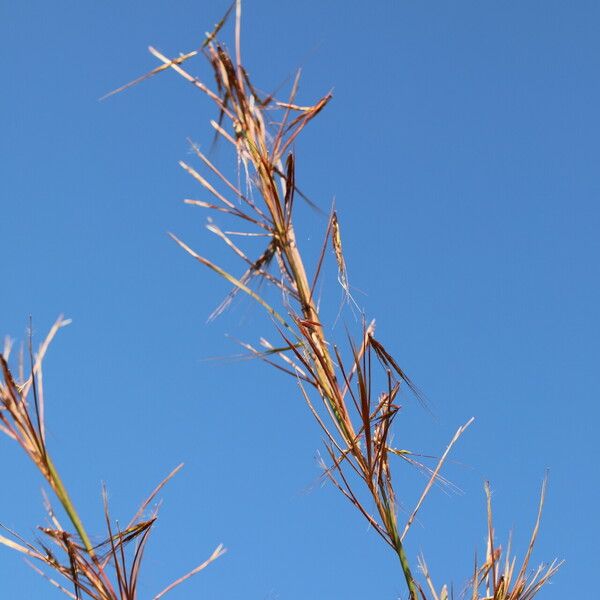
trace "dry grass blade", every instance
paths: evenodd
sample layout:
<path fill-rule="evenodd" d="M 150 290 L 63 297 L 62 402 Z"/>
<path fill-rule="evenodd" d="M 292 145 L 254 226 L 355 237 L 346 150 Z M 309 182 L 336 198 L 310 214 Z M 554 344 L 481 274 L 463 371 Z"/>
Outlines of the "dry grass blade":
<path fill-rule="evenodd" d="M 171 471 L 155 488 L 148 497 L 141 505 L 137 511 L 128 524 L 127 529 L 131 528 L 141 517 L 147 508 L 157 495 L 170 480 L 184 467 L 184 463 L 181 463 Z"/>
<path fill-rule="evenodd" d="M 185 575 L 176 580 L 153 598 L 153 600 L 158 600 L 186 580 L 200 572 L 212 562 L 221 556 L 226 552 L 225 548 L 220 544 L 213 552 L 208 559 Z"/>
<path fill-rule="evenodd" d="M 64 594 L 75 600 L 78 600 L 78 597 L 74 594 L 61 585 L 57 581 L 50 577 L 43 571 L 30 561 L 26 560 L 25 562 L 39 575 L 48 581 L 51 585 L 55 587 Z"/>
<path fill-rule="evenodd" d="M 447 600 L 447 591 L 445 585 L 439 595 L 436 590 L 423 555 L 418 556 L 418 565 L 424 577 L 430 592 L 432 600 Z M 421 595 L 425 598 L 424 594 Z"/>
<path fill-rule="evenodd" d="M 225 24 L 237 2 L 234 0 L 224 15 L 216 25 L 210 33 L 206 32 L 206 37 L 202 45 L 203 49 L 204 48 L 213 41 L 222 28 Z"/>
<path fill-rule="evenodd" d="M 229 116 L 233 116 L 222 102 L 221 98 L 196 78 L 192 76 L 179 66 L 177 59 L 169 59 L 156 49 L 151 46 L 148 49 L 151 54 L 163 62 L 164 68 L 170 68 L 174 70 L 192 84 L 210 97 L 219 107 L 223 112 Z"/>
<path fill-rule="evenodd" d="M 124 91 L 136 85 L 169 68 L 171 64 L 178 65 L 182 64 L 185 61 L 194 56 L 199 52 L 193 51 L 176 58 L 169 62 L 159 66 L 147 73 L 126 84 L 125 84 L 101 97 L 100 101 L 104 100 L 114 95 Z"/>
<path fill-rule="evenodd" d="M 533 550 L 539 531 L 544 503 L 545 503 L 545 499 L 548 479 L 546 475 L 543 481 L 540 495 L 540 499 L 538 507 L 538 511 L 535 524 L 531 536 L 527 552 L 520 571 L 517 577 L 518 580 L 525 576 Z"/>
<path fill-rule="evenodd" d="M 195 179 L 206 189 L 214 196 L 218 199 L 230 209 L 232 209 L 233 213 L 237 215 L 242 214 L 237 211 L 236 212 L 234 204 L 223 196 L 204 178 L 194 169 L 181 160 L 179 163 L 182 168 L 187 172 Z"/>
<path fill-rule="evenodd" d="M 39 554 L 35 551 L 23 545 L 17 543 L 10 539 L 0 535 L 0 544 L 1 544 L 11 549 L 31 557 L 34 558 L 39 558 Z"/>
<path fill-rule="evenodd" d="M 25 398 L 27 397 L 30 388 L 34 383 L 35 378 L 41 373 L 41 366 L 47 351 L 51 343 L 60 329 L 67 326 L 71 323 L 71 319 L 65 319 L 61 314 L 50 329 L 40 346 L 35 356 L 35 360 L 32 367 L 30 377 L 22 384 L 21 392 Z M 32 326 L 30 322 L 30 332 L 31 332 Z M 30 334 L 30 341 L 31 339 L 31 333 Z"/>
<path fill-rule="evenodd" d="M 402 533 L 401 538 L 403 540 L 408 532 L 415 518 L 432 486 L 437 479 L 440 471 L 454 445 L 466 430 L 474 421 L 474 416 L 458 429 L 438 462 L 414 509 L 409 517 Z"/>
<path fill-rule="evenodd" d="M 214 271 L 229 282 L 247 294 L 262 306 L 272 316 L 282 325 L 287 329 L 292 330 L 283 317 L 268 304 L 261 297 L 239 280 L 218 266 L 207 259 L 199 255 L 186 244 L 182 241 L 178 239 L 175 235 L 170 233 L 170 237 L 175 241 L 187 252 L 194 258 Z"/>

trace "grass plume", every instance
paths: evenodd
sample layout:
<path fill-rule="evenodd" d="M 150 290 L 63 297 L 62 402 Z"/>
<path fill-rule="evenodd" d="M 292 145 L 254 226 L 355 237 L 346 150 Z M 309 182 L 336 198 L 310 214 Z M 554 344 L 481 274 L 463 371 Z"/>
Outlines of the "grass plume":
<path fill-rule="evenodd" d="M 21 359 L 16 376 L 9 364 L 11 345 L 8 340 L 0 357 L 0 431 L 18 443 L 46 481 L 67 518 L 64 527 L 49 498 L 45 495 L 44 504 L 50 526 L 37 527 L 42 537 L 35 543 L 28 542 L 16 533 L 0 525 L 7 535 L 0 535 L 0 544 L 24 555 L 31 567 L 59 591 L 73 599 L 112 600 L 134 600 L 138 598 L 138 584 L 145 548 L 158 516 L 157 508 L 153 508 L 148 516 L 148 509 L 164 486 L 184 465 L 179 465 L 150 493 L 124 530 L 110 516 L 106 489 L 103 493 L 106 530 L 102 541 L 93 544 L 53 460 L 46 442 L 44 416 L 43 372 L 42 365 L 45 354 L 56 333 L 70 322 L 60 317 L 53 326 L 37 352 L 33 352 L 31 334 L 29 340 L 30 371 L 28 377 L 24 377 L 24 364 Z M 207 566 L 225 551 L 220 544 L 207 560 L 154 596 L 154 600 L 161 598 L 175 587 Z"/>
<path fill-rule="evenodd" d="M 448 598 L 447 592 L 436 593 L 424 561 L 420 562 L 426 585 L 418 584 L 403 544 L 416 515 L 437 479 L 450 450 L 474 419 L 470 419 L 459 428 L 434 469 L 429 469 L 430 478 L 405 525 L 399 524 L 397 496 L 399 492 L 394 483 L 392 462 L 399 459 L 423 469 L 411 451 L 393 446 L 393 426 L 400 412 L 399 397 L 402 389 L 420 399 L 419 391 L 375 330 L 375 322 L 364 319 L 359 336 L 339 341 L 331 337 L 332 324 L 325 321 L 315 296 L 327 257 L 332 254 L 337 266 L 337 281 L 352 304 L 338 212 L 331 210 L 317 263 L 309 267 L 297 242 L 295 211 L 298 201 L 307 199 L 297 186 L 295 142 L 304 130 L 333 100 L 330 92 L 308 105 L 297 102 L 300 76 L 296 76 L 286 99 L 258 92 L 241 60 L 241 0 L 237 0 L 199 48 L 170 59 L 152 46 L 149 51 L 161 64 L 147 74 L 114 91 L 121 91 L 154 75 L 171 70 L 213 101 L 218 117 L 210 122 L 218 138 L 232 150 L 233 162 L 238 165 L 237 179 L 245 179 L 244 187 L 216 167 L 197 145 L 191 144 L 199 166 L 180 161 L 181 168 L 193 178 L 204 194 L 201 199 L 187 199 L 186 203 L 209 211 L 213 216 L 207 230 L 221 239 L 240 261 L 240 274 L 231 273 L 171 233 L 171 237 L 195 260 L 221 277 L 232 289 L 211 316 L 218 316 L 239 293 L 246 295 L 266 312 L 279 341 L 274 345 L 262 337 L 260 351 L 253 343 L 241 343 L 250 356 L 264 361 L 293 378 L 310 411 L 323 431 L 327 460 L 323 460 L 323 474 L 350 501 L 397 556 L 410 600 Z M 509 565 L 501 572 L 494 568 L 495 550 L 490 546 L 486 563 L 474 571 L 472 600 L 530 600 L 558 569 L 557 563 L 527 580 L 528 553 L 516 578 Z M 236 222 L 234 235 L 265 239 L 264 248 L 254 255 L 215 222 L 220 218 Z M 186 63 L 194 57 L 203 57 L 213 70 L 215 89 L 191 74 Z M 218 37 L 235 7 L 233 52 Z M 269 287 L 277 292 L 269 297 L 279 298 L 276 304 L 266 298 Z"/>

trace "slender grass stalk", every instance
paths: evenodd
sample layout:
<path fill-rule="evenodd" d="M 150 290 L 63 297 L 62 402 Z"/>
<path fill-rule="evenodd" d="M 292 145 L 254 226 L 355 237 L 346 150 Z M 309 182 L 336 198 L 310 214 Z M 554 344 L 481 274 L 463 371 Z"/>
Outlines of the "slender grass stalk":
<path fill-rule="evenodd" d="M 282 342 L 276 345 L 261 337 L 262 352 L 246 341 L 241 344 L 253 356 L 294 377 L 311 413 L 324 432 L 329 463 L 323 462 L 323 476 L 331 481 L 356 508 L 397 555 L 410 600 L 427 599 L 424 588 L 416 581 L 403 542 L 424 500 L 436 481 L 443 481 L 440 471 L 450 450 L 473 420 L 460 427 L 433 470 L 415 460 L 413 452 L 391 445 L 392 427 L 400 408 L 397 399 L 402 386 L 419 398 L 419 391 L 376 335 L 374 321 L 367 327 L 365 317 L 359 342 L 349 337 L 343 347 L 336 343 L 315 299 L 315 291 L 323 274 L 323 268 L 329 246 L 337 262 L 338 281 L 349 304 L 354 304 L 348 282 L 338 215 L 333 209 L 328 220 L 319 261 L 311 271 L 307 266 L 297 242 L 294 210 L 299 198 L 309 201 L 296 185 L 294 143 L 305 127 L 332 101 L 330 92 L 313 104 L 297 104 L 299 76 L 296 77 L 286 100 L 258 92 L 241 60 L 241 0 L 235 0 L 225 15 L 199 48 L 170 59 L 152 46 L 149 52 L 162 63 L 157 68 L 110 93 L 118 92 L 170 69 L 214 102 L 219 118 L 210 122 L 218 138 L 233 149 L 238 178 L 245 177 L 246 194 L 193 144 L 191 148 L 215 179 L 214 184 L 187 163 L 179 163 L 211 199 L 186 199 L 186 203 L 211 211 L 215 216 L 235 220 L 242 229 L 230 233 L 211 222 L 207 230 L 218 236 L 241 261 L 245 270 L 236 276 L 200 254 L 171 233 L 172 238 L 194 258 L 234 287 L 211 316 L 218 316 L 241 291 L 258 303 L 270 318 Z M 428 483 L 400 534 L 391 456 L 429 473 Z M 556 570 L 550 569 L 536 586 L 525 588 L 521 576 L 510 591 L 508 583 L 498 584 L 494 570 L 494 600 L 529 600 Z M 186 61 L 202 56 L 210 63 L 216 83 L 216 91 L 188 71 Z M 267 238 L 267 245 L 256 259 L 230 238 L 234 235 Z M 231 54 L 219 36 L 235 6 L 234 50 Z M 447 599 L 447 586 L 438 597 L 423 559 L 419 563 L 434 600 Z M 281 299 L 279 307 L 265 300 L 264 287 L 276 289 Z M 483 571 L 476 569 L 473 600 L 479 600 L 479 579 Z M 493 547 L 488 556 L 495 557 Z"/>
<path fill-rule="evenodd" d="M 94 558 L 95 553 L 89 537 L 70 497 L 67 490 L 62 481 L 50 456 L 47 459 L 47 465 L 50 477 L 51 485 L 60 502 L 80 537 L 88 554 Z"/>
<path fill-rule="evenodd" d="M 416 600 L 418 597 L 418 589 L 412 574 L 408 559 L 405 552 L 404 547 L 399 538 L 395 538 L 394 541 L 395 548 L 405 577 L 411 600 L 414 598 Z"/>

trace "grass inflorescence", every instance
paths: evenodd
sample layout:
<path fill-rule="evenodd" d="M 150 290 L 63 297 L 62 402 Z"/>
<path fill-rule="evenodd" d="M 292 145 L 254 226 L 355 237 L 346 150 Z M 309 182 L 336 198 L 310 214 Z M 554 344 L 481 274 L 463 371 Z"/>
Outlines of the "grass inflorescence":
<path fill-rule="evenodd" d="M 87 598 L 95 600 L 134 600 L 138 598 L 138 584 L 145 548 L 158 516 L 158 509 L 153 503 L 161 489 L 184 465 L 179 465 L 152 491 L 126 526 L 122 528 L 110 516 L 107 494 L 103 488 L 103 500 L 106 529 L 101 540 L 93 542 L 57 469 L 46 441 L 43 381 L 43 360 L 50 343 L 58 331 L 70 322 L 60 317 L 53 326 L 37 352 L 33 352 L 31 334 L 29 340 L 30 369 L 26 377 L 22 353 L 15 373 L 9 364 L 12 343 L 7 339 L 0 357 L 0 431 L 19 444 L 48 484 L 66 517 L 64 522 L 47 494 L 43 493 L 48 525 L 37 527 L 42 538 L 32 543 L 0 524 L 6 535 L 0 535 L 0 544 L 23 554 L 30 566 L 64 594 L 76 600 Z M 157 600 L 224 553 L 223 546 L 218 546 L 209 558 L 189 573 L 173 582 L 152 598 Z"/>
<path fill-rule="evenodd" d="M 250 77 L 241 59 L 241 1 L 236 0 L 198 49 L 170 58 L 151 46 L 150 53 L 162 63 L 152 71 L 115 91 L 119 92 L 165 70 L 172 70 L 213 101 L 219 116 L 210 122 L 218 138 L 231 148 L 235 166 L 232 177 L 222 172 L 198 146 L 190 142 L 198 165 L 180 162 L 181 167 L 199 184 L 205 195 L 199 199 L 185 199 L 186 203 L 212 212 L 207 229 L 223 241 L 240 261 L 240 273 L 232 273 L 173 234 L 169 235 L 193 258 L 233 287 L 211 316 L 218 316 L 237 295 L 245 294 L 266 311 L 279 342 L 275 344 L 262 337 L 259 344 L 241 343 L 251 356 L 262 360 L 293 377 L 308 407 L 324 433 L 327 460 L 323 460 L 323 473 L 355 507 L 397 555 L 410 599 L 427 598 L 426 588 L 434 599 L 447 597 L 447 592 L 436 593 L 424 560 L 419 561 L 426 586 L 419 585 L 403 543 L 425 498 L 436 480 L 451 449 L 473 419 L 460 426 L 434 469 L 419 464 L 411 451 L 392 445 L 392 430 L 400 409 L 398 398 L 402 388 L 419 398 L 417 388 L 375 332 L 375 322 L 363 317 L 359 337 L 348 336 L 340 343 L 331 336 L 334 324 L 325 320 L 316 297 L 326 258 L 330 253 L 335 259 L 338 281 L 349 304 L 356 304 L 351 296 L 337 210 L 331 209 L 317 263 L 309 266 L 297 242 L 295 208 L 299 201 L 308 200 L 299 188 L 296 177 L 295 143 L 307 125 L 329 105 L 333 95 L 329 92 L 310 105 L 297 102 L 300 74 L 295 77 L 288 96 L 282 99 L 271 93 L 261 93 Z M 483 567 L 477 567 L 472 582 L 472 599 L 488 597 L 498 600 L 524 600 L 532 597 L 556 571 L 557 563 L 530 576 L 527 567 L 537 532 L 536 524 L 530 549 L 517 576 L 508 562 L 503 570 L 496 568 L 500 558 L 489 533 L 488 557 Z M 397 490 L 392 477 L 392 460 L 400 459 L 429 472 L 429 480 L 404 526 L 398 522 Z M 186 63 L 197 56 L 207 60 L 214 76 L 214 88 L 190 73 Z M 233 52 L 219 37 L 224 24 L 235 11 Z M 251 254 L 243 242 L 265 239 L 263 250 Z M 234 232 L 216 225 L 218 218 L 237 222 Z"/>

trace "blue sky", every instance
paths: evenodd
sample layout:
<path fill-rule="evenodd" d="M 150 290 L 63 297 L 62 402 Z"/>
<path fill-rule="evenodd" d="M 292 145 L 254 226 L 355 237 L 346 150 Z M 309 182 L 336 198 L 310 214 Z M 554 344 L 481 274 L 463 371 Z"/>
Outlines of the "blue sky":
<path fill-rule="evenodd" d="M 369 317 L 376 317 L 380 334 L 427 396 L 435 419 L 408 399 L 396 434 L 404 446 L 438 454 L 457 427 L 473 414 L 478 419 L 457 448 L 446 472 L 463 494 L 433 493 L 407 543 L 411 558 L 424 551 L 437 582 L 452 581 L 459 591 L 469 576 L 475 551 L 484 552 L 484 479 L 492 481 L 499 539 L 513 529 L 518 550 L 523 548 L 534 520 L 539 487 L 546 468 L 550 468 L 550 488 L 536 560 L 564 557 L 568 562 L 542 598 L 589 597 L 595 562 L 600 494 L 595 423 L 598 416 L 600 175 L 597 167 L 600 126 L 600 7 L 597 2 L 395 2 L 363 3 L 246 1 L 243 36 L 245 62 L 260 87 L 271 90 L 303 66 L 300 100 L 308 103 L 333 88 L 334 100 L 297 145 L 300 186 L 325 208 L 335 197 L 342 224 L 350 278 Z M 30 314 L 39 340 L 60 312 L 74 320 L 52 346 L 45 373 L 49 444 L 84 516 L 101 534 L 101 481 L 107 482 L 114 514 L 124 522 L 155 483 L 182 460 L 187 466 L 165 491 L 161 520 L 150 546 L 141 596 L 146 597 L 205 558 L 222 541 L 229 554 L 170 597 L 281 600 L 403 597 L 402 576 L 391 553 L 333 489 L 318 485 L 320 435 L 292 382 L 256 363 L 206 361 L 206 357 L 236 354 L 237 348 L 224 334 L 254 341 L 266 325 L 256 307 L 241 299 L 225 317 L 207 326 L 205 319 L 227 290 L 221 282 L 192 262 L 165 234 L 173 230 L 199 249 L 210 249 L 204 214 L 180 201 L 200 192 L 176 164 L 189 156 L 187 136 L 209 149 L 213 108 L 171 72 L 105 102 L 98 97 L 156 65 L 145 49 L 150 43 L 171 55 L 196 47 L 227 6 L 215 1 L 47 2 L 3 2 L 0 8 L 4 84 L 0 102 L 2 172 L 0 333 L 22 339 Z M 28 536 L 43 518 L 39 476 L 12 442 L 0 438 L 3 472 L 0 499 L 0 521 Z M 6 599 L 60 598 L 12 553 L 0 549 L 0 578 Z M 299 244 L 309 252 L 318 245 L 323 219 L 305 210 Z M 423 479 L 401 470 L 397 481 L 408 510 Z M 216 148 L 216 159 L 226 164 L 226 147 Z M 206 77 L 206 66 L 198 62 L 191 70 Z M 330 303 L 339 303 L 339 290 L 331 288 Z"/>

